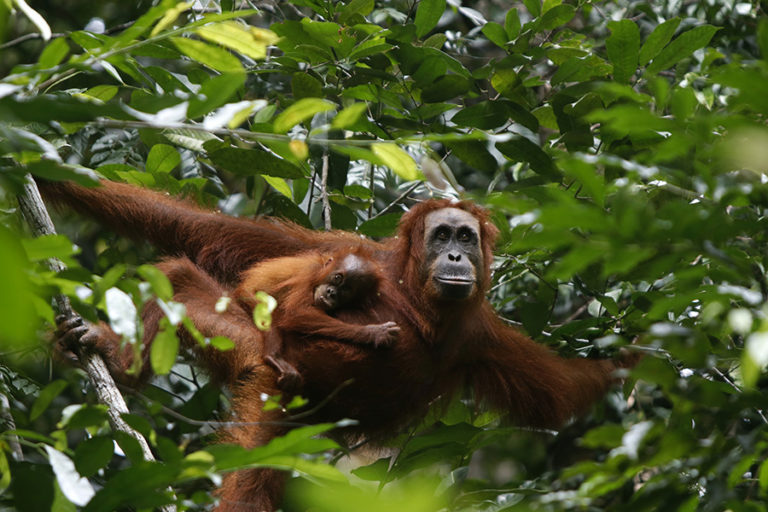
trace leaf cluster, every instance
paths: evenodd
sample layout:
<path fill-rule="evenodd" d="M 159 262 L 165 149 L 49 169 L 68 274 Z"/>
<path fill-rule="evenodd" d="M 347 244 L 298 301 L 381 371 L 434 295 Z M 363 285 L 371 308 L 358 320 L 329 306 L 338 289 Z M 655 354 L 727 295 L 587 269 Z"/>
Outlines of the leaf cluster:
<path fill-rule="evenodd" d="M 763 410 L 768 360 L 767 208 L 768 22 L 758 3 L 525 0 L 514 4 L 451 1 L 297 0 L 251 8 L 248 2 L 179 3 L 165 0 L 140 13 L 81 3 L 73 13 L 90 13 L 79 26 L 54 15 L 54 3 L 37 2 L 40 19 L 0 10 L 28 32 L 49 23 L 55 36 L 43 44 L 7 43 L 0 88 L 0 347 L 0 394 L 7 398 L 0 438 L 0 504 L 19 510 L 153 508 L 173 501 L 181 509 L 201 509 L 213 501 L 211 491 L 226 470 L 262 466 L 296 470 L 285 509 L 342 510 L 763 510 L 768 494 L 768 420 Z M 505 425 L 503 414 L 486 411 L 463 394 L 397 438 L 383 457 L 346 474 L 334 465 L 344 450 L 318 436 L 334 425 L 306 426 L 255 450 L 211 444 L 212 418 L 226 416 L 227 397 L 181 361 L 175 330 L 181 324 L 196 333 L 163 276 L 147 264 L 158 255 L 78 217 L 57 217 L 63 236 L 30 239 L 14 202 L 28 177 L 93 184 L 96 175 L 182 195 L 234 215 L 275 215 L 317 229 L 331 225 L 377 238 L 390 235 L 407 205 L 426 197 L 470 197 L 490 210 L 501 234 L 489 297 L 508 321 L 567 357 L 606 357 L 628 350 L 645 354 L 620 391 L 559 432 L 534 432 Z M 53 379 L 45 373 L 54 314 L 49 297 L 63 292 L 86 319 L 106 321 L 131 344 L 141 338 L 139 310 L 147 301 L 159 300 L 168 316 L 150 358 L 158 379 L 131 400 L 127 421 L 150 440 L 160 462 L 144 463 L 133 440 L 109 430 L 104 410 L 85 389 L 82 372 L 57 365 Z M 53 274 L 43 263 L 53 256 L 67 263 L 67 271 Z M 197 335 L 198 342 L 226 349 L 231 342 Z M 85 22 L 97 14 L 105 18 L 105 31 Z"/>

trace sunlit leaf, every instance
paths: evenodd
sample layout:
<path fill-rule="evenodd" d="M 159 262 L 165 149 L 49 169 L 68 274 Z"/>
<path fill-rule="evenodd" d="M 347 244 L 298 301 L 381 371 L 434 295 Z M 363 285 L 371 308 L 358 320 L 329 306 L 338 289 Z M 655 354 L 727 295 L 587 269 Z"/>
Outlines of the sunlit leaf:
<path fill-rule="evenodd" d="M 89 481 L 78 473 L 72 460 L 64 454 L 50 446 L 46 445 L 45 449 L 48 455 L 49 460 L 57 479 L 60 488 L 70 502 L 79 506 L 83 506 L 87 504 L 95 494 L 95 492 Z"/>
<path fill-rule="evenodd" d="M 278 115 L 274 122 L 274 130 L 278 133 L 285 133 L 297 124 L 311 118 L 318 113 L 334 109 L 335 105 L 331 102 L 327 100 L 316 98 L 304 98 L 285 109 L 282 113 Z"/>
<path fill-rule="evenodd" d="M 224 22 L 206 25 L 197 29 L 196 33 L 203 38 L 207 40 L 221 45 L 253 59 L 263 59 L 266 55 L 266 51 L 268 44 L 268 39 L 261 37 L 257 39 L 251 31 L 246 27 L 234 21 L 226 21 Z"/>
<path fill-rule="evenodd" d="M 154 36 L 171 26 L 176 20 L 180 14 L 187 11 L 192 5 L 192 4 L 185 2 L 180 2 L 175 6 L 167 10 L 160 19 L 150 33 L 150 37 Z"/>
<path fill-rule="evenodd" d="M 53 40 L 45 47 L 38 60 L 38 65 L 44 69 L 50 68 L 59 64 L 69 52 L 69 46 L 67 43 L 65 38 L 60 37 Z"/>
<path fill-rule="evenodd" d="M 156 144 L 151 149 L 147 158 L 146 167 L 147 172 L 154 173 L 168 173 L 181 163 L 181 157 L 176 149 L 171 146 L 164 144 Z"/>
<path fill-rule="evenodd" d="M 371 147 L 374 154 L 378 157 L 393 171 L 406 181 L 410 181 L 420 179 L 421 175 L 417 168 L 416 163 L 411 156 L 398 146 L 394 144 L 384 143 L 374 143 Z"/>
<path fill-rule="evenodd" d="M 179 348 L 179 341 L 174 328 L 166 328 L 160 330 L 155 337 L 150 349 L 150 358 L 152 369 L 157 375 L 163 375 L 169 372 L 175 363 Z"/>
<path fill-rule="evenodd" d="M 210 45 L 201 41 L 180 37 L 174 37 L 170 39 L 176 47 L 184 54 L 191 59 L 220 72 L 224 73 L 243 72 L 243 68 L 239 60 L 233 55 L 227 51 L 218 47 Z"/>

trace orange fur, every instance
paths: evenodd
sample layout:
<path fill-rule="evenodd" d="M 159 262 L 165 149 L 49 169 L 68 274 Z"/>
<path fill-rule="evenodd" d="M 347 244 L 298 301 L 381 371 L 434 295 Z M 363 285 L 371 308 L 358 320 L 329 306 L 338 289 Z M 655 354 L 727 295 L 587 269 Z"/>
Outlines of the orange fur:
<path fill-rule="evenodd" d="M 484 296 L 490 285 L 490 266 L 497 231 L 484 210 L 469 202 L 427 201 L 414 207 L 402 217 L 397 236 L 377 243 L 349 233 L 311 231 L 286 222 L 238 219 L 208 212 L 143 189 L 107 182 L 101 188 L 87 189 L 71 184 L 49 184 L 43 187 L 47 196 L 106 222 L 127 235 L 149 241 L 174 254 L 184 254 L 187 259 L 167 261 L 161 266 L 174 284 L 177 298 L 187 305 L 188 315 L 203 332 L 229 336 L 238 346 L 231 354 L 198 350 L 198 358 L 218 379 L 234 388 L 233 415 L 248 424 L 227 433 L 229 440 L 248 446 L 265 442 L 283 430 L 267 425 L 252 425 L 265 417 L 260 408 L 259 393 L 275 391 L 275 373 L 261 362 L 263 338 L 245 311 L 234 308 L 218 318 L 211 308 L 217 297 L 243 284 L 243 271 L 259 273 L 257 263 L 277 257 L 302 257 L 359 247 L 382 269 L 379 289 L 362 308 L 344 309 L 335 314 L 339 322 L 362 325 L 395 321 L 401 329 L 399 340 L 387 351 L 366 345 L 340 342 L 321 328 L 304 329 L 307 344 L 294 340 L 285 344 L 285 358 L 298 368 L 305 382 L 302 394 L 316 404 L 335 394 L 308 420 L 327 421 L 351 416 L 360 422 L 347 433 L 372 439 L 385 438 L 424 413 L 432 402 L 448 397 L 463 385 L 471 385 L 479 402 L 509 413 L 512 420 L 526 425 L 555 427 L 589 407 L 614 381 L 613 370 L 626 364 L 603 360 L 565 360 L 499 320 Z M 425 215 L 444 208 L 460 208 L 479 221 L 483 268 L 476 269 L 479 280 L 476 292 L 470 298 L 456 302 L 444 301 L 432 295 L 425 253 Z M 275 470 L 250 470 L 227 475 L 222 488 L 220 510 L 273 510 L 278 506 L 283 480 Z M 296 300 L 309 300 L 311 280 L 295 279 Z M 145 315 L 146 331 L 150 336 L 158 314 L 150 309 Z M 287 299 L 285 316 L 298 313 Z M 281 278 L 277 271 L 266 280 Z M 303 267 L 285 266 L 297 272 Z M 354 385 L 344 386 L 352 378 Z"/>

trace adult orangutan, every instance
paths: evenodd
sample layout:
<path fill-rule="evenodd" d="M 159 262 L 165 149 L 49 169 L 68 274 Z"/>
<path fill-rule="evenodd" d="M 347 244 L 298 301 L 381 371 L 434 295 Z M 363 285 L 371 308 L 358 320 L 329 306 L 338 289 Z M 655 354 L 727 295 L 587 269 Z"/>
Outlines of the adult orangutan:
<path fill-rule="evenodd" d="M 395 322 L 400 329 L 399 338 L 389 349 L 340 342 L 325 334 L 313 336 L 311 344 L 286 343 L 283 357 L 298 369 L 305 383 L 301 394 L 317 404 L 339 389 L 310 419 L 320 421 L 351 417 L 360 422 L 348 433 L 374 440 L 384 438 L 418 416 L 436 399 L 448 397 L 463 386 L 471 386 L 478 403 L 506 412 L 518 424 L 553 427 L 586 410 L 614 382 L 613 371 L 622 364 L 607 360 L 563 359 L 505 324 L 484 297 L 490 282 L 490 267 L 497 230 L 484 210 L 471 203 L 431 200 L 418 204 L 402 217 L 396 236 L 377 243 L 350 233 L 311 231 L 283 221 L 239 219 L 208 212 L 157 193 L 122 184 L 104 181 L 101 187 L 88 189 L 70 183 L 44 184 L 45 197 L 103 221 L 125 235 L 150 242 L 166 252 L 185 256 L 160 265 L 175 287 L 176 299 L 187 304 L 187 314 L 205 335 L 227 335 L 237 344 L 234 351 L 200 353 L 200 360 L 219 381 L 229 385 L 233 393 L 233 415 L 244 423 L 227 431 L 228 439 L 248 447 L 263 443 L 284 430 L 272 423 L 257 423 L 268 418 L 261 409 L 260 393 L 276 391 L 275 372 L 260 359 L 261 336 L 244 311 L 213 312 L 216 300 L 241 284 L 244 273 L 266 259 L 298 255 L 312 251 L 329 252 L 360 244 L 382 270 L 382 293 L 374 295 L 366 309 L 339 309 L 337 317 L 347 323 L 368 324 Z M 276 470 L 254 469 L 227 474 L 220 492 L 220 510 L 273 510 L 278 506 L 284 477 Z M 154 307 L 143 313 L 150 338 L 159 316 Z M 351 378 L 354 385 L 342 386 Z"/>

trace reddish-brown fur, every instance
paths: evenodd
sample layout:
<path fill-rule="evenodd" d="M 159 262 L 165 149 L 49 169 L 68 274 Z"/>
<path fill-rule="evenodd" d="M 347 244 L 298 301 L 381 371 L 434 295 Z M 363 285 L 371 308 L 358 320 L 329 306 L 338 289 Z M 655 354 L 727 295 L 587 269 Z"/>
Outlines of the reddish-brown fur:
<path fill-rule="evenodd" d="M 272 315 L 272 327 L 265 335 L 265 345 L 261 354 L 269 364 L 279 372 L 278 385 L 283 391 L 296 392 L 301 381 L 300 372 L 282 357 L 286 344 L 296 344 L 300 351 L 302 343 L 319 336 L 341 341 L 379 346 L 395 342 L 397 328 L 392 324 L 359 324 L 345 322 L 328 314 L 337 314 L 338 310 L 369 310 L 379 289 L 383 276 L 381 270 L 364 247 L 358 245 L 343 248 L 332 253 L 313 252 L 269 260 L 256 265 L 243 273 L 242 281 L 234 293 L 235 297 L 250 314 L 257 302 L 254 298 L 256 292 L 263 291 L 277 299 L 277 308 Z M 343 275 L 347 281 L 342 285 L 333 286 L 340 301 L 342 286 L 347 290 L 355 288 L 353 296 L 345 297 L 347 302 L 334 305 L 331 311 L 315 299 L 315 290 L 328 282 L 333 274 Z M 359 268 L 352 270 L 344 268 L 344 262 L 349 260 L 361 263 Z"/>
<path fill-rule="evenodd" d="M 349 417 L 360 421 L 351 434 L 381 439 L 425 412 L 431 402 L 448 397 L 463 385 L 470 385 L 480 403 L 509 413 L 511 419 L 521 424 L 553 427 L 586 410 L 613 382 L 612 372 L 619 366 L 608 360 L 564 359 L 525 337 L 499 319 L 484 297 L 490 282 L 490 264 L 497 231 L 484 210 L 469 202 L 428 201 L 415 206 L 402 218 L 396 237 L 379 242 L 364 240 L 350 233 L 310 231 L 285 222 L 237 219 L 205 211 L 147 190 L 106 181 L 101 188 L 85 189 L 68 183 L 44 186 L 47 197 L 104 221 L 122 233 L 150 241 L 165 251 L 184 254 L 188 258 L 161 264 L 174 286 L 177 299 L 187 304 L 188 315 L 202 331 L 231 337 L 238 347 L 232 354 L 207 352 L 198 356 L 218 380 L 230 385 L 234 394 L 233 415 L 247 424 L 229 431 L 227 439 L 249 447 L 264 442 L 282 431 L 273 426 L 252 424 L 263 419 L 259 393 L 274 391 L 274 372 L 264 367 L 259 356 L 261 336 L 243 312 L 216 317 L 211 308 L 218 296 L 236 287 L 243 271 L 266 259 L 315 251 L 331 251 L 359 243 L 384 270 L 379 294 L 372 298 L 369 309 L 338 312 L 343 322 L 366 324 L 394 321 L 401 327 L 400 339 L 388 350 L 355 344 L 341 343 L 324 336 L 314 336 L 311 343 L 286 345 L 285 357 L 300 370 L 305 382 L 303 394 L 317 404 L 341 386 L 337 394 L 311 418 L 314 422 Z M 480 223 L 483 265 L 478 271 L 478 291 L 468 299 L 450 302 L 437 299 L 425 270 L 424 216 L 444 208 L 457 208 L 472 214 Z M 227 475 L 222 488 L 220 510 L 273 510 L 277 505 L 282 486 L 281 475 L 269 470 L 249 470 Z M 150 335 L 157 312 L 144 313 Z M 355 379 L 352 386 L 341 387 L 347 379 Z"/>

